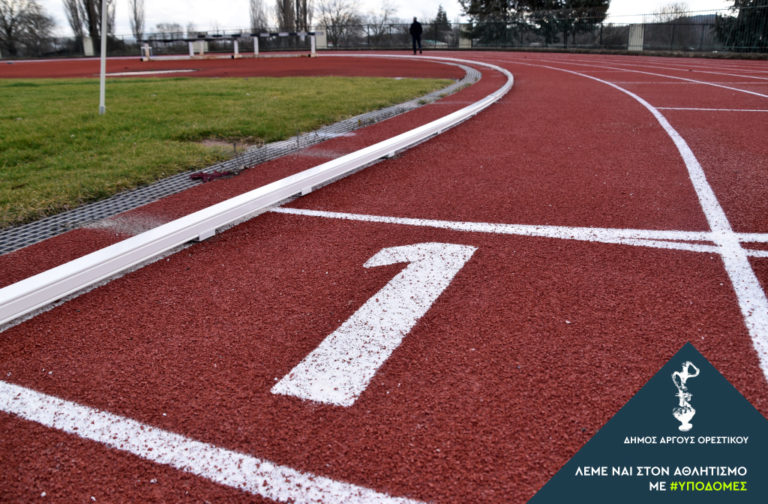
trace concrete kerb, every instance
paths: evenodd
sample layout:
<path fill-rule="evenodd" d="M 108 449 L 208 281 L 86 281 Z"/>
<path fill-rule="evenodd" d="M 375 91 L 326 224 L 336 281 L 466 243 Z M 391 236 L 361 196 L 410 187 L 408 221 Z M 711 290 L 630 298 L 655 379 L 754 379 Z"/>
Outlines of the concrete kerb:
<path fill-rule="evenodd" d="M 479 101 L 431 122 L 370 146 L 282 179 L 175 220 L 6 287 L 0 290 L 0 327 L 9 325 L 15 320 L 68 296 L 83 290 L 193 240 L 210 237 L 218 230 L 254 215 L 291 197 L 304 194 L 331 181 L 424 141 L 470 118 L 502 98 L 513 86 L 514 78 L 509 71 L 492 64 L 445 57 L 431 57 L 431 59 L 484 67 L 504 74 L 507 80 L 502 86 Z M 408 56 L 380 56 L 392 58 L 413 58 Z M 368 55 L 360 57 L 378 57 Z"/>
<path fill-rule="evenodd" d="M 298 151 L 321 142 L 399 115 L 439 99 L 444 95 L 451 94 L 463 87 L 479 80 L 480 74 L 474 69 L 465 65 L 458 65 L 466 72 L 463 78 L 444 88 L 415 99 L 388 107 L 358 115 L 308 133 L 302 133 L 288 139 L 250 148 L 232 158 L 200 170 L 189 171 L 168 177 L 147 186 L 123 192 L 109 198 L 32 222 L 0 231 L 0 255 L 11 252 L 80 227 L 100 227 L 103 220 L 185 190 L 202 183 L 189 177 L 194 173 L 236 172 Z"/>

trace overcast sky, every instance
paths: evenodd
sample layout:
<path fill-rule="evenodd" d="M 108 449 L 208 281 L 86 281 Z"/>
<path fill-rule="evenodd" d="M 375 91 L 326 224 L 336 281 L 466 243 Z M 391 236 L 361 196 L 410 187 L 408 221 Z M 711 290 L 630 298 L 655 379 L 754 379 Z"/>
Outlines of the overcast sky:
<path fill-rule="evenodd" d="M 176 22 L 186 27 L 190 22 L 199 29 L 214 28 L 226 29 L 247 28 L 249 24 L 248 12 L 249 0 L 145 0 L 145 31 L 152 31 L 158 23 Z M 397 17 L 410 20 L 414 15 L 423 20 L 433 19 L 440 5 L 442 5 L 451 21 L 460 20 L 461 10 L 458 0 L 352 0 L 363 14 L 380 10 L 385 1 L 397 11 Z M 691 10 L 704 10 L 726 8 L 733 4 L 733 0 L 612 0 L 609 12 L 610 21 L 621 23 L 642 22 L 636 15 L 652 13 L 661 6 L 677 1 L 685 1 Z M 58 24 L 56 33 L 64 36 L 71 35 L 63 6 L 63 0 L 37 0 Z M 116 31 L 118 35 L 130 35 L 129 12 L 129 0 L 116 0 Z M 263 0 L 264 5 L 273 10 L 275 0 Z"/>

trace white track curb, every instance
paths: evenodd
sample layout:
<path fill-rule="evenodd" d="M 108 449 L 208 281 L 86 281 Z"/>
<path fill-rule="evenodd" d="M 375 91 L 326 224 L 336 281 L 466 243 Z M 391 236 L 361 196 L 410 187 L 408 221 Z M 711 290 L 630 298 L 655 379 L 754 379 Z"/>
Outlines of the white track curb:
<path fill-rule="evenodd" d="M 381 159 L 413 146 L 454 126 L 473 116 L 503 97 L 513 87 L 514 79 L 510 72 L 496 65 L 447 57 L 430 57 L 417 59 L 453 62 L 485 67 L 503 73 L 508 78 L 503 86 L 479 101 L 434 121 L 386 140 L 211 206 L 13 284 L 0 290 L 0 327 L 36 310 L 151 259 L 187 242 L 212 236 L 219 229 L 258 213 L 286 199 L 299 194 L 306 194 L 315 188 Z M 384 56 L 391 58 L 413 58 L 405 56 Z"/>

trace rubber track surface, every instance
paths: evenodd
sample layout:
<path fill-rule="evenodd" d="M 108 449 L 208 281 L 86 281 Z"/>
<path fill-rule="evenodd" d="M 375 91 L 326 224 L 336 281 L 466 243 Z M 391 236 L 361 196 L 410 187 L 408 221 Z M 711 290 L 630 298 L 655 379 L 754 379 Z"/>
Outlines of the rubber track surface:
<path fill-rule="evenodd" d="M 768 94 L 766 63 L 607 56 L 483 53 L 461 53 L 462 58 L 490 61 L 512 71 L 516 86 L 502 101 L 450 131 L 401 154 L 118 279 L 0 334 L 0 375 L 3 380 L 282 465 L 396 496 L 431 502 L 525 502 L 634 395 L 685 342 L 691 341 L 762 414 L 768 414 L 768 383 L 719 252 L 627 244 L 417 226 L 404 221 L 368 222 L 366 216 L 621 230 L 706 232 L 710 229 L 680 153 L 647 109 L 621 91 L 568 70 L 617 83 L 658 107 L 768 109 L 768 100 L 755 95 L 630 71 L 652 72 L 710 82 L 754 80 L 746 89 Z M 270 393 L 271 388 L 399 272 L 404 264 L 364 268 L 364 263 L 384 248 L 435 242 L 477 247 L 474 253 L 382 367 L 352 407 L 333 406 Z M 0 501 L 27 502 L 45 496 L 57 501 L 262 502 L 258 497 L 5 414 L 0 414 Z M 764 112 L 661 110 L 694 151 L 735 232 L 768 233 L 765 132 Z M 503 77 L 484 68 L 481 82 L 441 101 L 228 179 L 207 184 L 121 216 L 124 221 L 163 222 L 434 119 L 498 88 Z M 125 236 L 104 228 L 76 231 L 0 258 L 0 282 L 9 283 Z M 452 67 L 395 61 L 322 58 L 286 63 L 285 75 L 331 60 L 329 72 L 433 76 L 456 75 Z M 768 283 L 768 258 L 753 256 L 750 262 L 764 289 Z M 675 245 L 713 245 L 707 240 L 680 240 Z M 743 243 L 748 250 L 766 250 L 764 244 Z"/>

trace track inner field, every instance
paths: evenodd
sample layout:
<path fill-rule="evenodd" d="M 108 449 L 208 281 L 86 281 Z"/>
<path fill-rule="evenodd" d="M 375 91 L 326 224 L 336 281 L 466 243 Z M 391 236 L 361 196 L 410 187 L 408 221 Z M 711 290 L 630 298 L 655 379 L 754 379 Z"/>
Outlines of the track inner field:
<path fill-rule="evenodd" d="M 759 357 L 761 302 L 765 302 L 764 251 L 767 224 L 745 206 L 718 204 L 730 191 L 752 201 L 766 190 L 712 176 L 714 201 L 701 196 L 718 165 L 708 151 L 691 146 L 705 178 L 701 181 L 651 110 L 623 91 L 587 77 L 607 78 L 561 58 L 485 53 L 472 56 L 501 63 L 516 75 L 516 88 L 500 103 L 440 137 L 91 292 L 3 333 L 1 370 L 7 381 L 240 453 L 252 454 L 293 469 L 389 494 L 434 502 L 526 502 L 686 341 L 691 341 L 763 413 L 768 412 L 768 388 Z M 410 332 L 351 407 L 330 406 L 271 393 L 271 387 L 406 266 L 401 264 L 364 268 L 364 263 L 384 248 L 422 243 L 441 243 L 475 247 L 476 251 Z M 55 488 L 59 495 L 85 491 L 80 470 L 102 474 L 99 498 L 146 496 L 252 501 L 251 495 L 143 461 L 3 414 L 0 423 L 18 435 L 1 450 L 2 462 L 22 475 L 41 474 L 34 484 Z M 670 124 L 687 140 L 690 132 L 706 126 L 671 115 Z M 20 500 L 41 491 L 8 480 L 9 498 Z M 758 176 L 762 167 L 749 151 L 738 150 L 749 176 Z M 733 271 L 753 275 L 758 275 L 746 291 Z M 63 458 L 70 464 L 61 471 L 45 470 Z M 128 470 L 134 478 L 102 476 Z M 338 500 L 338 494 L 325 493 L 321 501 Z M 756 309 L 745 314 L 744 302 Z"/>

